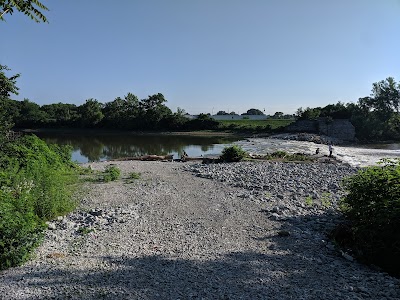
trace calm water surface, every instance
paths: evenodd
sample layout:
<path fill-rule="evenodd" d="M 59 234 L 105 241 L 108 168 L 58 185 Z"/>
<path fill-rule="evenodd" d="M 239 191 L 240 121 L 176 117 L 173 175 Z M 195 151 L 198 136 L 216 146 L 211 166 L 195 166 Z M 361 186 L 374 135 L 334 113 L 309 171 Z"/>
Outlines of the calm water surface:
<path fill-rule="evenodd" d="M 218 137 L 167 135 L 149 135 L 117 134 L 75 134 L 43 133 L 37 133 L 38 136 L 49 143 L 55 143 L 61 145 L 69 145 L 73 147 L 72 160 L 81 163 L 101 161 L 118 158 L 139 156 L 146 155 L 162 155 L 173 154 L 175 158 L 179 158 L 184 150 L 190 156 L 194 157 L 204 155 L 219 155 L 224 147 L 232 143 L 241 139 L 241 137 Z"/>

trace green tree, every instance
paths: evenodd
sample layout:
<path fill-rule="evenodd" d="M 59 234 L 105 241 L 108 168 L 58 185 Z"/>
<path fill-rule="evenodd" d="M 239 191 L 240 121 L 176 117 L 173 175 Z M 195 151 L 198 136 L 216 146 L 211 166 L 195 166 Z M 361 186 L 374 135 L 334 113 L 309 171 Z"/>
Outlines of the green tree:
<path fill-rule="evenodd" d="M 71 126 L 75 123 L 78 118 L 78 110 L 77 106 L 73 104 L 63 103 L 53 103 L 55 104 L 43 105 L 41 108 L 42 111 L 45 112 L 47 117 L 46 122 L 46 126 Z"/>
<path fill-rule="evenodd" d="M 297 115 L 298 119 L 307 120 L 313 120 L 317 119 L 320 115 L 321 111 L 321 108 L 320 107 L 312 108 L 308 107 L 305 109 L 304 110 L 301 106 L 296 112 L 296 117 Z"/>
<path fill-rule="evenodd" d="M 261 110 L 253 108 L 250 109 L 245 113 L 241 115 L 264 115 L 264 114 Z"/>
<path fill-rule="evenodd" d="M 227 115 L 229 114 L 225 111 L 218 111 L 216 115 Z"/>
<path fill-rule="evenodd" d="M 94 99 L 90 98 L 92 99 L 87 99 L 85 103 L 78 107 L 78 111 L 80 115 L 80 125 L 83 127 L 94 127 L 102 120 L 104 116 L 102 112 L 103 104 L 101 104 L 98 100 Z"/>
<path fill-rule="evenodd" d="M 16 126 L 21 127 L 29 128 L 30 127 L 35 127 L 42 124 L 47 118 L 47 117 L 46 113 L 41 110 L 39 105 L 33 102 L 32 102 L 28 99 L 24 99 L 24 100 L 20 102 L 20 114 L 17 120 L 16 121 Z"/>
<path fill-rule="evenodd" d="M 23 13 L 29 17 L 36 22 L 47 22 L 46 18 L 41 11 L 48 11 L 48 8 L 41 3 L 40 1 L 36 0 L 0 0 L 0 10 L 1 8 L 0 16 L 0 20 L 4 20 L 4 16 L 8 14 L 12 15 L 16 11 Z"/>
<path fill-rule="evenodd" d="M 12 75 L 14 76 L 8 77 L 6 76 L 5 71 L 10 71 L 10 70 L 7 66 L 1 65 L 0 66 L 0 99 L 9 98 L 11 94 L 19 95 L 18 94 L 18 88 L 16 85 L 16 81 L 20 76 L 20 74 Z"/>
<path fill-rule="evenodd" d="M 10 102 L 9 98 L 11 94 L 18 94 L 18 88 L 16 85 L 16 81 L 20 74 L 13 75 L 9 77 L 5 74 L 5 71 L 10 71 L 9 67 L 0 64 L 0 144 L 5 138 L 6 134 L 11 128 L 13 124 L 12 123 L 13 119 L 8 109 Z"/>
<path fill-rule="evenodd" d="M 140 104 L 141 116 L 141 120 L 143 125 L 145 129 L 154 129 L 159 128 L 160 122 L 167 117 L 172 115 L 172 112 L 165 104 L 167 101 L 161 93 L 160 93 L 149 96 L 148 98 L 141 100 Z"/>
<path fill-rule="evenodd" d="M 399 139 L 400 137 L 399 119 L 400 99 L 400 85 L 391 76 L 386 79 L 373 84 L 372 92 L 370 96 L 361 98 L 358 100 L 357 104 L 352 111 L 352 121 L 356 128 L 357 136 L 362 139 L 372 140 L 393 139 Z"/>

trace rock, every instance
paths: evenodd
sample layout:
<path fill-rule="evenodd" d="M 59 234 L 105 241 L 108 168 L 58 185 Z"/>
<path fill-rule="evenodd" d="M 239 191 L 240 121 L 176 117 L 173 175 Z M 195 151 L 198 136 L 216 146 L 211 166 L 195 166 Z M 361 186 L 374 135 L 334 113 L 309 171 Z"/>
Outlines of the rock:
<path fill-rule="evenodd" d="M 56 230 L 56 224 L 55 224 L 52 222 L 47 222 L 47 226 L 49 230 Z"/>
<path fill-rule="evenodd" d="M 280 230 L 279 232 L 278 230 L 278 235 L 282 237 L 286 237 L 291 235 L 290 234 L 289 231 L 284 230 Z"/>
<path fill-rule="evenodd" d="M 276 213 L 272 213 L 269 217 L 271 219 L 277 221 L 281 219 L 281 216 L 280 215 Z"/>
<path fill-rule="evenodd" d="M 341 251 L 341 253 L 342 257 L 349 261 L 352 261 L 350 262 L 354 261 L 354 258 L 348 254 L 343 251 Z"/>
<path fill-rule="evenodd" d="M 92 209 L 89 213 L 94 216 L 101 216 L 103 214 L 103 210 L 99 209 Z"/>

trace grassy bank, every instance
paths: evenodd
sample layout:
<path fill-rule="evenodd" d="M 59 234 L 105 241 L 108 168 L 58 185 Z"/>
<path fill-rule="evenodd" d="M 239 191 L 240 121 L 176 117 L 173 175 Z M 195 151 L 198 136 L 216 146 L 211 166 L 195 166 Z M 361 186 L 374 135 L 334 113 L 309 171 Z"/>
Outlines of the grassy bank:
<path fill-rule="evenodd" d="M 220 121 L 220 128 L 225 130 L 230 129 L 255 130 L 259 129 L 260 130 L 264 129 L 271 130 L 275 130 L 279 128 L 282 128 L 295 121 L 294 120 L 288 119 L 275 119 L 257 120 L 253 120 L 244 119 L 240 120 L 224 120 Z"/>

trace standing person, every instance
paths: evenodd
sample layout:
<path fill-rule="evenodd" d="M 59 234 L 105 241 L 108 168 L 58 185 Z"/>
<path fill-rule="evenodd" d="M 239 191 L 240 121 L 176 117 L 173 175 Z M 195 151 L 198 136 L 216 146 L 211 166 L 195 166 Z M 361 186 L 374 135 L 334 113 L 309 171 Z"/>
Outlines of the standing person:
<path fill-rule="evenodd" d="M 332 157 L 333 150 L 333 146 L 332 143 L 329 143 L 328 147 L 329 151 L 329 157 Z"/>

